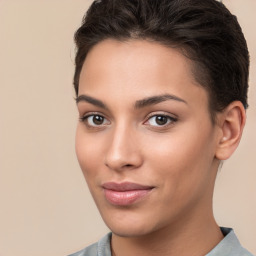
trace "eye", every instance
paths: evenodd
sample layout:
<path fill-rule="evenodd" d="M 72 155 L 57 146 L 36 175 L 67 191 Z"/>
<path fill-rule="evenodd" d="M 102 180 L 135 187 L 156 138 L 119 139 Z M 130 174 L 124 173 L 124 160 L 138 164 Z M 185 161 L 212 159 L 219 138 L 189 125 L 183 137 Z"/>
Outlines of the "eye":
<path fill-rule="evenodd" d="M 159 127 L 164 126 L 168 126 L 168 125 L 173 123 L 177 121 L 177 118 L 172 117 L 167 115 L 162 115 L 158 114 L 160 115 L 155 115 L 150 117 L 147 121 L 147 125 L 148 123 L 149 125 Z"/>
<path fill-rule="evenodd" d="M 86 116 L 85 116 L 81 118 L 80 117 L 80 121 L 84 122 L 87 126 L 95 127 L 99 126 L 103 126 L 108 124 L 110 123 L 106 118 L 101 115 L 97 114 L 91 114 Z"/>

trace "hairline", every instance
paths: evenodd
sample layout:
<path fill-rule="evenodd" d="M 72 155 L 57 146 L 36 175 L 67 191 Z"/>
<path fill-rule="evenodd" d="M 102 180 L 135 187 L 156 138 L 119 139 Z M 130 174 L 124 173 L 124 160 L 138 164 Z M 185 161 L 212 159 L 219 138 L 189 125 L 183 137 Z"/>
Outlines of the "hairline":
<path fill-rule="evenodd" d="M 177 50 L 181 54 L 186 58 L 189 63 L 189 68 L 192 76 L 194 80 L 196 86 L 199 86 L 205 90 L 207 95 L 208 103 L 208 109 L 210 116 L 211 121 L 213 125 L 217 123 L 216 122 L 217 114 L 221 112 L 224 109 L 218 110 L 214 109 L 212 102 L 211 93 L 211 87 L 206 83 L 207 79 L 209 84 L 210 79 L 211 80 L 207 70 L 206 78 L 201 74 L 204 67 L 202 67 L 202 63 L 197 62 L 193 58 L 197 53 L 191 47 L 184 45 L 172 42 L 170 39 L 169 41 L 165 40 L 157 39 L 152 37 L 139 35 L 139 33 L 130 32 L 129 36 L 115 36 L 117 37 L 112 36 L 106 37 L 99 40 L 94 44 L 91 45 L 87 50 L 82 64 L 79 70 L 79 76 L 76 82 L 76 96 L 78 96 L 79 84 L 82 68 L 89 53 L 95 47 L 99 44 L 107 40 L 112 40 L 117 41 L 123 43 L 131 41 L 146 41 L 164 46 L 164 47 Z M 201 84 L 204 83 L 204 85 Z"/>

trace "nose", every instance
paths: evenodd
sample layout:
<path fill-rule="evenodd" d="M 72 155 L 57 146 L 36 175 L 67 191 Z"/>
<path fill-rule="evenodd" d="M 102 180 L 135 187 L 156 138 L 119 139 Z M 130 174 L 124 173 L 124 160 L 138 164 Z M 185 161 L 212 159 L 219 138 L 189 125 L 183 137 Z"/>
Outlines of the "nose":
<path fill-rule="evenodd" d="M 138 135 L 133 129 L 126 127 L 116 127 L 112 132 L 111 136 L 109 138 L 109 147 L 108 147 L 105 159 L 105 165 L 109 168 L 116 171 L 121 171 L 129 169 L 130 170 L 135 169 L 141 166 L 143 162 L 143 159 L 140 145 Z"/>

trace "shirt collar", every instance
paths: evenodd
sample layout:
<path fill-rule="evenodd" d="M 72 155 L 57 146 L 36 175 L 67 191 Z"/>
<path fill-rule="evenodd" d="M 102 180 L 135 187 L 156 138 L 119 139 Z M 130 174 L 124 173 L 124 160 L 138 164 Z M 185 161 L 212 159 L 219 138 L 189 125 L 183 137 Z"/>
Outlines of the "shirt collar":
<path fill-rule="evenodd" d="M 224 236 L 224 238 L 205 256 L 216 256 L 220 255 L 224 256 L 233 255 L 235 256 L 242 248 L 241 244 L 240 243 L 233 230 L 234 229 L 222 227 L 220 228 Z"/>
<path fill-rule="evenodd" d="M 234 229 L 222 227 L 220 228 L 224 236 L 223 240 L 213 249 L 205 256 L 219 256 L 219 255 L 223 256 L 234 255 L 238 255 L 239 251 L 244 250 L 241 245 L 233 230 Z M 112 234 L 111 232 L 106 235 L 100 240 L 99 239 L 98 245 L 97 256 L 111 256 L 111 245 L 110 247 Z"/>

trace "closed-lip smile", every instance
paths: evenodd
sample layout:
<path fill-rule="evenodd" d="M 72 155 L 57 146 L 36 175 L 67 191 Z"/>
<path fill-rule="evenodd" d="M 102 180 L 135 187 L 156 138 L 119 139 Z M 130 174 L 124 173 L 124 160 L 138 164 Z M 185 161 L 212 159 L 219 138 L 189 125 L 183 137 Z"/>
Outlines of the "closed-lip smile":
<path fill-rule="evenodd" d="M 148 195 L 152 190 L 155 187 L 151 186 L 148 186 L 135 183 L 127 182 L 120 183 L 112 182 L 107 182 L 102 185 L 102 187 L 104 190 L 104 195 L 108 202 L 114 205 L 125 206 L 131 205 L 132 204 Z"/>

